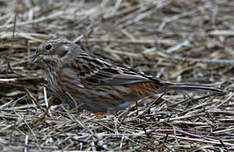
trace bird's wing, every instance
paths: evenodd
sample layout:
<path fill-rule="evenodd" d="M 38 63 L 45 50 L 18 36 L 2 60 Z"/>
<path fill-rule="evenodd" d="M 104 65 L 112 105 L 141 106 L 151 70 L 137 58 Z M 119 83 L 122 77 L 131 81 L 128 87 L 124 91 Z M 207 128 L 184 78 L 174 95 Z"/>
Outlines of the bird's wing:
<path fill-rule="evenodd" d="M 124 67 L 117 66 L 100 59 L 87 55 L 83 54 L 75 59 L 75 62 L 70 63 L 71 68 L 76 72 L 81 82 L 82 83 L 86 83 L 96 85 L 124 85 L 138 83 L 144 82 L 148 82 L 152 81 L 147 77 L 142 74 L 140 74 L 129 69 Z"/>
<path fill-rule="evenodd" d="M 149 91 L 154 91 L 157 89 L 161 88 L 164 93 L 165 90 L 205 90 L 218 92 L 222 92 L 220 89 L 206 85 L 194 84 L 178 83 L 174 83 L 156 78 L 152 78 L 140 73 L 138 73 L 130 69 L 112 64 L 100 59 L 84 54 L 82 54 L 79 56 L 69 64 L 69 68 L 63 68 L 70 72 L 68 73 L 74 76 L 72 77 L 76 79 L 77 83 L 81 87 L 85 87 L 86 84 L 89 84 L 89 86 L 96 85 L 128 85 L 136 90 L 137 87 L 137 92 L 141 92 L 148 91 L 152 88 L 153 89 Z"/>

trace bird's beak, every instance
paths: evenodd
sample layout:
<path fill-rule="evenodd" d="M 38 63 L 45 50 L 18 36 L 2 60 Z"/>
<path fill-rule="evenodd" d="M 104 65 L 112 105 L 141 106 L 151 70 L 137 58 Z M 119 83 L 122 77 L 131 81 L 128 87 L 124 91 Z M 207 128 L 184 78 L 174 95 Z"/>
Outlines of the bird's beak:
<path fill-rule="evenodd" d="M 31 59 L 32 57 L 32 63 L 35 63 L 39 61 L 40 59 L 39 60 L 40 56 L 38 55 L 40 55 L 37 51 L 32 55 Z"/>

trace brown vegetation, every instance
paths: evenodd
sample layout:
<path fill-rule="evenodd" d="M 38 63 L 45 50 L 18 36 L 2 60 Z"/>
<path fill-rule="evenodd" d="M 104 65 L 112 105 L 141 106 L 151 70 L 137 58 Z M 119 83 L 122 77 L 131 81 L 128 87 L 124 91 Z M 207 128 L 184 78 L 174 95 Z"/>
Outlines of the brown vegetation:
<path fill-rule="evenodd" d="M 114 1 L 102 0 L 50 0 L 46 1 L 28 0 L 0 0 L 0 123 L 0 151 L 29 151 L 78 150 L 119 150 L 177 151 L 230 151 L 234 150 L 234 94 L 233 90 L 234 57 L 233 48 L 227 45 L 234 34 L 234 2 L 226 0 L 174 0 L 118 0 Z M 160 78 L 177 82 L 211 83 L 224 89 L 225 95 L 215 95 L 207 92 L 203 93 L 173 92 L 166 94 L 158 101 L 158 95 L 149 97 L 138 104 L 138 110 L 134 105 L 128 109 L 118 112 L 114 115 L 106 115 L 98 116 L 85 111 L 78 111 L 74 109 L 62 108 L 60 104 L 55 104 L 47 112 L 48 100 L 52 100 L 46 89 L 46 83 L 40 66 L 30 62 L 30 57 L 40 42 L 53 37 L 63 37 L 76 42 L 92 52 L 101 56 Z"/>

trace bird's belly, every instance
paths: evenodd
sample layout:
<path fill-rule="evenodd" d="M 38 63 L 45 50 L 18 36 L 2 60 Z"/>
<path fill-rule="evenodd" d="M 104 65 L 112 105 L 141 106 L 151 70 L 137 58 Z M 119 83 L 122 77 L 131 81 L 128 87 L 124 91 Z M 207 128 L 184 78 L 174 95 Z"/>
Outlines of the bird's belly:
<path fill-rule="evenodd" d="M 69 93 L 69 95 L 65 95 L 67 101 L 67 97 L 71 99 L 70 100 L 65 102 L 73 102 L 75 101 L 77 103 L 78 107 L 81 107 L 81 109 L 85 109 L 94 112 L 104 112 L 120 110 L 130 106 L 133 103 L 142 98 L 142 94 L 137 93 L 134 91 L 128 86 L 90 86 L 82 88 L 78 86 L 64 85 L 63 90 L 64 88 L 65 92 Z"/>
<path fill-rule="evenodd" d="M 68 81 L 62 81 L 54 77 L 51 80 L 49 76 L 49 85 L 53 93 L 53 95 L 60 99 L 62 101 L 68 104 L 73 108 L 76 106 L 80 107 L 81 109 L 85 109 L 94 112 L 103 112 L 114 111 L 118 110 L 123 109 L 129 106 L 133 103 L 145 96 L 155 91 L 155 88 L 152 88 L 150 85 L 146 84 L 138 84 L 113 86 L 107 85 L 85 85 L 82 87 L 77 83 L 73 81 L 76 81 L 71 79 Z"/>

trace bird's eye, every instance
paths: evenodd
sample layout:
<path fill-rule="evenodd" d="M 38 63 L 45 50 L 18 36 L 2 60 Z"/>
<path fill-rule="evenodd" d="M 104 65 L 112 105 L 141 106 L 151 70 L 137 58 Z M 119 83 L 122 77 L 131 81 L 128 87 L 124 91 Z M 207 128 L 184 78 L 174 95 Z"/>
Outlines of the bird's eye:
<path fill-rule="evenodd" d="M 50 50 L 52 47 L 52 45 L 50 44 L 46 45 L 45 48 L 46 50 Z"/>

